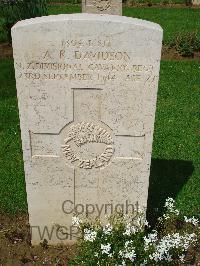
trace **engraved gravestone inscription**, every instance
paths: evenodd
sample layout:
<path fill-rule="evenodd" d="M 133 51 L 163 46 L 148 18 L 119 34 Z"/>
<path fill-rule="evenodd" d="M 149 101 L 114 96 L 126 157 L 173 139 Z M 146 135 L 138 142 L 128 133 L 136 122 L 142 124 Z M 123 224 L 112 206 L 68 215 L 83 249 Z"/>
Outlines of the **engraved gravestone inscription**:
<path fill-rule="evenodd" d="M 162 37 L 162 30 L 159 25 L 146 21 L 118 16 L 86 14 L 72 14 L 37 18 L 19 22 L 12 29 L 15 69 L 25 173 L 29 216 L 33 245 L 42 242 L 41 236 L 48 240 L 49 244 L 64 243 L 69 243 L 76 239 L 71 232 L 71 218 L 77 211 L 85 213 L 89 205 L 94 211 L 90 214 L 103 220 L 106 214 L 111 214 L 115 206 L 125 206 L 126 203 L 134 205 L 138 204 L 143 208 L 147 206 L 147 201 L 150 165 L 159 71 Z M 114 207 L 107 210 L 108 205 Z"/>
<path fill-rule="evenodd" d="M 192 4 L 194 5 L 198 5 L 196 6 L 200 5 L 200 0 L 192 0 Z"/>
<path fill-rule="evenodd" d="M 92 13 L 105 14 L 118 15 L 122 15 L 122 0 L 82 0 L 82 12 L 85 13 Z"/>

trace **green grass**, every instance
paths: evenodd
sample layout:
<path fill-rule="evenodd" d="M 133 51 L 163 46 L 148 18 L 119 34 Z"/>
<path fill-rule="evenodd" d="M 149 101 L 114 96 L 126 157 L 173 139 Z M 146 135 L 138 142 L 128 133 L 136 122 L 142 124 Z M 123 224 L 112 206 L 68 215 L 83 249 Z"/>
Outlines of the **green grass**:
<path fill-rule="evenodd" d="M 7 34 L 4 28 L 3 23 L 4 22 L 3 19 L 0 18 L 0 42 L 6 42 L 7 40 Z"/>
<path fill-rule="evenodd" d="M 26 210 L 26 198 L 22 156 L 20 134 L 19 119 L 16 94 L 14 73 L 13 64 L 13 60 L 1 60 L 0 63 L 0 210 L 11 212 L 22 211 Z"/>
<path fill-rule="evenodd" d="M 199 88 L 200 80 L 200 62 L 196 61 L 162 61 L 161 66 L 158 99 L 154 137 L 154 140 L 149 195 L 149 206 L 154 209 L 156 215 L 156 208 L 161 210 L 165 200 L 169 196 L 176 198 L 178 207 L 186 213 L 191 215 L 194 214 L 200 216 L 200 153 L 199 149 L 200 145 L 200 136 L 199 132 L 200 124 L 200 92 Z"/>
<path fill-rule="evenodd" d="M 134 8 L 125 7 L 123 10 L 123 15 L 126 16 L 131 17 L 148 20 L 156 23 L 160 24 L 164 31 L 164 42 L 169 42 L 173 38 L 175 34 L 177 34 L 182 31 L 187 32 L 197 31 L 200 32 L 200 9 L 186 8 Z M 78 6 L 50 6 L 49 9 L 49 14 L 72 13 L 77 13 L 81 12 L 81 8 Z"/>
<path fill-rule="evenodd" d="M 55 3 L 73 4 L 80 4 L 81 2 L 81 0 L 78 1 L 74 0 L 48 0 L 48 3 L 52 4 Z M 167 0 L 167 1 L 167 3 L 173 3 L 184 4 L 185 2 L 185 0 Z M 146 3 L 149 1 L 145 0 L 133 0 L 133 3 Z M 152 3 L 164 3 L 162 2 L 166 1 L 166 0 L 152 0 Z"/>
<path fill-rule="evenodd" d="M 174 35 L 181 32 L 181 31 L 188 32 L 196 31 L 200 32 L 200 9 L 182 8 L 163 8 L 124 8 L 123 13 L 124 16 L 127 16 L 142 19 L 151 21 L 160 24 L 163 29 L 164 33 L 164 42 L 169 42 Z"/>
<path fill-rule="evenodd" d="M 188 8 L 157 8 L 153 7 L 139 8 L 135 8 L 123 7 L 123 15 L 126 16 L 143 19 L 151 21 L 157 23 L 161 25 L 164 31 L 164 42 L 168 43 L 174 36 L 182 31 L 187 32 L 198 31 L 200 34 L 200 9 Z M 49 7 L 49 13 L 54 15 L 58 14 L 79 13 L 82 11 L 80 5 L 53 5 Z M 2 28 L 2 23 L 0 19 L 0 42 L 5 41 L 6 35 Z"/>
<path fill-rule="evenodd" d="M 200 103 L 199 104 L 200 92 L 199 88 L 200 80 L 200 62 L 196 61 L 162 61 L 161 66 L 159 89 L 158 98 L 155 129 L 149 195 L 149 208 L 154 211 L 154 215 L 158 214 L 157 208 L 160 211 L 166 197 L 170 196 L 175 197 L 179 208 L 189 215 L 200 215 L 200 163 L 199 153 Z M 21 146 L 19 122 L 17 104 L 13 64 L 13 60 L 1 60 L 0 63 L 0 151 L 0 209 L 4 211 L 13 213 L 27 210 Z"/>
<path fill-rule="evenodd" d="M 49 6 L 49 14 L 51 15 L 64 14 L 77 13 L 81 13 L 81 6 L 79 5 L 51 5 L 53 6 Z"/>

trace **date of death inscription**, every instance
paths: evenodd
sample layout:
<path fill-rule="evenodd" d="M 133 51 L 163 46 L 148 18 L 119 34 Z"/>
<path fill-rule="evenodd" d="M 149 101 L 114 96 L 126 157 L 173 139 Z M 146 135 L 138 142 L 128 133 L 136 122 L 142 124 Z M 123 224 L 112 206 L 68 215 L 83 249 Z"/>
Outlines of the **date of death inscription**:
<path fill-rule="evenodd" d="M 97 47 L 91 47 L 91 50 L 84 50 L 80 43 L 74 47 L 67 47 L 71 44 L 68 41 L 66 49 L 62 49 L 52 52 L 51 49 L 40 52 L 36 58 L 32 59 L 21 60 L 21 63 L 18 59 L 15 63 L 16 75 L 17 79 L 36 80 L 57 80 L 97 82 L 105 83 L 110 82 L 130 82 L 153 83 L 157 78 L 153 64 L 138 64 L 138 60 L 134 60 L 131 53 L 124 51 L 112 51 L 110 47 L 109 48 L 110 43 L 104 43 L 105 49 L 101 48 L 99 52 Z M 102 43 L 97 43 L 96 45 L 102 45 Z"/>

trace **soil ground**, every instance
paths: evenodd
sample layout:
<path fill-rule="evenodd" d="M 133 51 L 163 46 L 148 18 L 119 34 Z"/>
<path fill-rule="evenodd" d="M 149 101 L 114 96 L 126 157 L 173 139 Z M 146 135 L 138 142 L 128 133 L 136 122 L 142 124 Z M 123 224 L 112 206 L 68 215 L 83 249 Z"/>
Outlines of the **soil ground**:
<path fill-rule="evenodd" d="M 194 56 L 188 57 L 184 57 L 182 56 L 177 52 L 175 48 L 170 48 L 166 46 L 163 46 L 162 51 L 162 55 L 161 59 L 166 60 L 200 60 L 200 52 L 196 52 L 195 51 Z"/>
<path fill-rule="evenodd" d="M 75 256 L 76 250 L 76 246 L 50 246 L 42 244 L 33 247 L 30 243 L 30 237 L 28 219 L 28 215 L 25 214 L 21 215 L 16 215 L 0 214 L 0 266 L 22 266 L 20 265 L 30 266 L 32 265 L 39 266 L 43 265 L 48 266 L 52 265 L 55 266 L 68 266 L 69 260 Z M 186 264 L 177 264 L 177 266 L 189 265 L 200 266 L 200 247 L 194 248 L 190 248 L 186 256 Z"/>
<path fill-rule="evenodd" d="M 75 246 L 59 246 L 49 247 L 45 245 L 41 245 L 33 247 L 30 243 L 30 237 L 28 219 L 28 215 L 13 216 L 4 214 L 0 214 L 0 266 L 10 266 L 27 265 L 25 266 L 34 265 L 38 266 L 45 265 L 64 266 L 68 266 L 69 259 L 73 257 L 75 253 Z"/>
<path fill-rule="evenodd" d="M 166 46 L 163 46 L 162 53 L 162 59 L 167 60 L 183 60 L 187 59 L 192 60 L 200 60 L 200 52 L 196 52 L 193 57 L 184 57 L 178 54 L 178 53 L 174 48 L 170 48 Z M 12 46 L 8 43 L 0 43 L 0 59 L 8 58 L 12 58 L 13 57 Z"/>
<path fill-rule="evenodd" d="M 13 54 L 12 47 L 9 43 L 0 43 L 0 59 L 8 58 L 12 58 Z"/>

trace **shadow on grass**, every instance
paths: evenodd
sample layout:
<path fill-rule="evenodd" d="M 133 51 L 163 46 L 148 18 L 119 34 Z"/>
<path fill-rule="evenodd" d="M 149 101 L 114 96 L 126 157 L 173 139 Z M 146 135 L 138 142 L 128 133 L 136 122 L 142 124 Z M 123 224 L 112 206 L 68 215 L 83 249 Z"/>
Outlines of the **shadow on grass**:
<path fill-rule="evenodd" d="M 178 193 L 187 181 L 192 174 L 194 170 L 193 161 L 172 160 L 152 159 L 151 166 L 150 178 L 149 182 L 149 193 L 148 200 L 147 215 L 148 221 L 153 225 L 154 225 L 158 217 L 162 214 L 164 205 L 166 198 L 171 197 L 175 199 Z"/>

